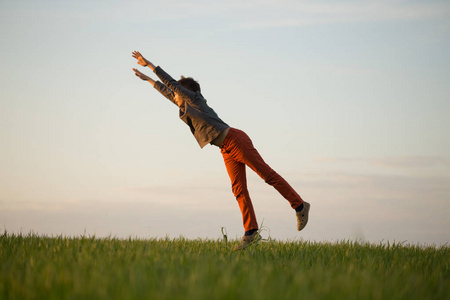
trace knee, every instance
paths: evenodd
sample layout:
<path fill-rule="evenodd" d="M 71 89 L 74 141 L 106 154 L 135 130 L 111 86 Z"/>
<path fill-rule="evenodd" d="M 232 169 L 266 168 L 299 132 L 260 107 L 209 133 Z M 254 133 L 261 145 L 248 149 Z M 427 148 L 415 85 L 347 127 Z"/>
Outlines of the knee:
<path fill-rule="evenodd" d="M 248 193 L 247 190 L 247 188 L 242 186 L 233 186 L 232 189 L 232 191 L 234 195 L 237 199 L 244 196 Z"/>
<path fill-rule="evenodd" d="M 237 200 L 238 199 L 239 199 L 246 196 L 248 193 L 247 185 L 246 182 L 238 181 L 240 182 L 232 182 L 232 191 Z"/>
<path fill-rule="evenodd" d="M 265 182 L 270 185 L 274 184 L 278 179 L 279 178 L 279 174 L 277 173 L 272 169 L 270 169 L 264 177 Z"/>

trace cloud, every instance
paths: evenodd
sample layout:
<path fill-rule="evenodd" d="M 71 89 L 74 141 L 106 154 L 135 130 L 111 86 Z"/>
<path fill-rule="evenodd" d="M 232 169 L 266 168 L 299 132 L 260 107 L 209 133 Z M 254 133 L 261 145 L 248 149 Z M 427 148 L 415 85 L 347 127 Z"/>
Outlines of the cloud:
<path fill-rule="evenodd" d="M 420 168 L 448 168 L 450 165 L 450 161 L 444 157 L 432 156 L 401 156 L 397 157 L 393 157 L 381 159 L 376 159 L 371 162 L 376 165 L 393 168 L 411 169 Z"/>
<path fill-rule="evenodd" d="M 250 16 L 240 23 L 239 27 L 248 29 L 278 27 L 289 27 L 322 24 L 343 23 L 353 23 L 387 21 L 400 21 L 426 19 L 442 17 L 450 15 L 450 5 L 445 3 L 408 3 L 404 1 L 369 1 L 351 2 L 325 3 L 318 3 L 314 1 L 255 1 L 254 9 L 257 13 Z"/>
<path fill-rule="evenodd" d="M 329 166 L 348 165 L 357 165 L 361 166 L 364 165 L 372 168 L 387 169 L 390 171 L 394 169 L 410 171 L 413 169 L 425 169 L 430 170 L 432 169 L 437 170 L 441 169 L 446 171 L 450 165 L 450 158 L 439 156 L 433 156 L 405 155 L 403 156 L 377 157 L 373 158 L 361 158 L 339 157 L 319 157 L 315 159 L 316 163 Z M 450 176 L 450 173 L 446 174 Z"/>
<path fill-rule="evenodd" d="M 450 235 L 450 223 L 447 215 L 450 208 L 450 174 L 447 167 L 441 164 L 448 164 L 448 160 L 442 157 L 424 156 L 400 156 L 385 158 L 323 158 L 316 160 L 316 167 L 314 171 L 308 171 L 297 177 L 293 184 L 305 200 L 311 202 L 315 208 L 316 218 L 321 218 L 317 226 L 327 223 L 328 228 L 322 233 L 325 237 L 331 231 L 335 237 L 356 228 L 363 233 L 364 237 L 371 241 L 388 240 L 406 240 L 410 242 L 431 243 L 446 243 Z"/>
<path fill-rule="evenodd" d="M 374 201 L 388 205 L 397 205 L 399 211 L 403 208 L 409 211 L 411 207 L 422 205 L 425 200 L 428 205 L 435 207 L 433 211 L 438 214 L 444 208 L 448 210 L 450 206 L 450 174 L 448 158 L 437 156 L 395 156 L 382 158 L 342 158 L 334 157 L 320 158 L 315 161 L 315 171 L 304 176 L 298 183 L 304 185 L 313 193 L 319 193 L 318 197 L 325 199 L 330 198 L 342 200 L 351 203 L 366 203 Z"/>
<path fill-rule="evenodd" d="M 147 24 L 163 22 L 197 22 L 201 24 L 208 23 L 208 27 L 222 26 L 234 29 L 253 29 L 293 27 L 321 24 L 351 23 L 416 20 L 446 17 L 450 16 L 450 4 L 439 2 L 411 3 L 407 1 L 341 1 L 337 2 L 285 0 L 215 1 L 196 0 L 192 1 L 168 0 L 155 2 L 133 1 L 122 3 L 93 2 L 78 4 L 69 4 L 65 3 L 57 5 L 34 4 L 30 1 L 33 5 L 13 4 L 7 4 L 1 12 L 4 17 L 11 15 L 27 16 L 27 18 L 50 19 L 71 24 L 75 21 L 88 27 L 100 20 L 102 24 L 104 21 L 137 24 Z"/>

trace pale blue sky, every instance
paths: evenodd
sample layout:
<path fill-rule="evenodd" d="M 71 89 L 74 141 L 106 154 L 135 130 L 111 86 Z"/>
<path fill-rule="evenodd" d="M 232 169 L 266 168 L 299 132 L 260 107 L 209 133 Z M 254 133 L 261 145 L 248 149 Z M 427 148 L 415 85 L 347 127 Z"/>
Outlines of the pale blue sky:
<path fill-rule="evenodd" d="M 152 72 L 137 65 L 130 53 L 135 49 L 177 78 L 181 75 L 192 76 L 198 80 L 209 103 L 228 124 L 246 131 L 266 161 L 292 184 L 303 198 L 312 204 L 310 225 L 299 234 L 295 229 L 295 216 L 286 201 L 254 174 L 249 172 L 249 187 L 259 222 L 270 228 L 272 238 L 318 240 L 363 239 L 373 242 L 390 240 L 442 244 L 450 241 L 450 47 L 450 4 L 446 1 L 188 1 L 0 1 L 0 225 L 10 232 L 34 232 L 47 234 L 156 237 L 220 238 L 220 227 L 226 227 L 230 236 L 237 237 L 243 233 L 241 218 L 219 150 L 211 145 L 201 150 L 185 124 L 179 120 L 177 109 L 150 86 L 136 78 L 131 69 L 137 67 L 150 76 Z"/>

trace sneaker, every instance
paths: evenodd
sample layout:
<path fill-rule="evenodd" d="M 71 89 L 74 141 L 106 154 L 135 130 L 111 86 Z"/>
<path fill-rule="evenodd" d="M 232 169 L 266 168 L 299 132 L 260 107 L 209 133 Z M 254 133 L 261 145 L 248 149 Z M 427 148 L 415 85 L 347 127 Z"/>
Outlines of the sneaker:
<path fill-rule="evenodd" d="M 261 241 L 261 237 L 258 230 L 251 235 L 247 236 L 243 236 L 243 237 L 240 244 L 236 245 L 237 246 L 233 249 L 236 251 L 237 250 L 241 250 L 246 248 L 250 245 L 254 243 L 257 243 L 260 239 Z"/>
<path fill-rule="evenodd" d="M 300 212 L 296 212 L 297 220 L 297 230 L 300 231 L 307 225 L 310 207 L 310 204 L 306 202 L 303 202 L 303 208 Z"/>

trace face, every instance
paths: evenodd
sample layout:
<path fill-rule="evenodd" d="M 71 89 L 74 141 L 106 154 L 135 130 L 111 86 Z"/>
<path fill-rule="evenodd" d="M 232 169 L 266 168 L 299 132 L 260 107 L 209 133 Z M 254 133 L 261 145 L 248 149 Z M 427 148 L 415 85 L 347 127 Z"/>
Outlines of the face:
<path fill-rule="evenodd" d="M 175 98 L 174 96 L 175 103 L 176 103 L 178 107 L 182 107 L 182 106 L 184 103 L 184 99 L 182 99 L 182 97 L 176 93 L 175 94 Z"/>

